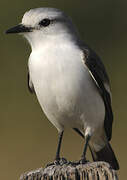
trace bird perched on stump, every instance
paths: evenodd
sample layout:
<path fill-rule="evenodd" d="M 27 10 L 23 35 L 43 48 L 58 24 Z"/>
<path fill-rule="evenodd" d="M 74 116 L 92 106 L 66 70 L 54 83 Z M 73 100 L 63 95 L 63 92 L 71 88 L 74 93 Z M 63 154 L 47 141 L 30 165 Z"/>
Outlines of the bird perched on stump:
<path fill-rule="evenodd" d="M 107 74 L 104 66 L 97 54 L 85 44 L 79 36 L 78 32 L 71 19 L 63 11 L 53 8 L 35 8 L 37 9 L 32 9 L 25 13 L 20 24 L 6 31 L 6 33 L 18 33 L 23 35 L 28 41 L 32 49 L 28 62 L 28 85 L 30 92 L 35 93 L 40 104 L 45 114 L 51 123 L 57 128 L 59 135 L 59 140 L 55 160 L 58 164 L 60 160 L 60 150 L 63 133 L 66 128 L 72 128 L 81 135 L 85 137 L 85 143 L 83 152 L 80 163 L 85 163 L 86 161 L 85 154 L 86 156 L 87 147 L 89 146 L 94 161 L 107 161 L 114 169 L 118 170 L 119 166 L 114 153 L 109 142 L 111 140 L 112 130 L 113 116 L 111 104 L 111 94 L 108 75 Z"/>

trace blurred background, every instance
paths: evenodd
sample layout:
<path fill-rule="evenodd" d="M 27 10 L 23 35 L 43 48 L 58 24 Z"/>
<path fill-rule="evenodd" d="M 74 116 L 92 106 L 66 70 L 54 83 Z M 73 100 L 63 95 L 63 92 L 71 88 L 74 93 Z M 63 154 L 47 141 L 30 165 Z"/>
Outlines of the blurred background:
<path fill-rule="evenodd" d="M 37 101 L 35 96 L 29 93 L 27 87 L 27 62 L 31 49 L 24 39 L 17 35 L 5 35 L 4 31 L 20 22 L 24 12 L 32 8 L 49 6 L 59 8 L 65 11 L 69 15 L 71 16 L 85 42 L 91 46 L 101 57 L 107 69 L 111 81 L 113 97 L 113 105 L 114 117 L 112 145 L 120 164 L 120 169 L 119 174 L 120 180 L 126 179 L 126 167 L 127 159 L 126 155 L 127 149 L 127 80 L 127 10 L 127 1 L 121 0 L 74 0 L 16 0 L 2 0 L 0 8 L 0 90 L 0 179 L 5 180 L 17 180 L 22 172 L 46 166 L 45 165 L 49 162 L 53 161 L 56 150 L 57 140 L 58 135 L 56 130 L 45 117 Z M 65 133 L 62 148 L 62 155 L 70 160 L 74 160 L 79 159 L 83 148 L 83 141 L 75 132 L 67 130 Z M 89 152 L 88 154 L 88 159 L 91 159 Z"/>

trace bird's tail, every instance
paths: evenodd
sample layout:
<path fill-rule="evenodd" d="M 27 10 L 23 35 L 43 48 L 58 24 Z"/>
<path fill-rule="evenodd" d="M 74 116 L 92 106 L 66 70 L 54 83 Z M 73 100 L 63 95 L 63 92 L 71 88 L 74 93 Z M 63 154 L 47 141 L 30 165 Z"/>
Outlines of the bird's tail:
<path fill-rule="evenodd" d="M 90 145 L 89 146 L 92 156 L 94 161 L 103 161 L 107 162 L 111 165 L 113 169 L 118 170 L 119 170 L 119 165 L 114 153 L 110 144 L 108 142 L 100 151 L 96 151 L 94 147 Z"/>

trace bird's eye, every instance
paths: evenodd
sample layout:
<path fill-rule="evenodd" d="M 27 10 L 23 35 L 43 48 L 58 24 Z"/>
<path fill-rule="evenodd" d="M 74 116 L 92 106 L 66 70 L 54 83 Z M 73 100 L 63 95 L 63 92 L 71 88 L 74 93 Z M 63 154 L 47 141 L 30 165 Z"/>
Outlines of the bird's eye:
<path fill-rule="evenodd" d="M 45 27 L 49 25 L 50 23 L 50 19 L 44 19 L 40 21 L 39 24 L 40 26 L 44 26 Z"/>

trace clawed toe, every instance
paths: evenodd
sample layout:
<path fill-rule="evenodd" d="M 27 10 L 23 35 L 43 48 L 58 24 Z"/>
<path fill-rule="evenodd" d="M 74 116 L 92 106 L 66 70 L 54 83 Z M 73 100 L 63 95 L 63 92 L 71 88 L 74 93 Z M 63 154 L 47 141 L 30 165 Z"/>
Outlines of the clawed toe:
<path fill-rule="evenodd" d="M 82 159 L 78 162 L 81 164 L 86 164 L 88 161 L 87 162 L 86 158 L 80 158 Z"/>
<path fill-rule="evenodd" d="M 52 163 L 48 163 L 46 166 L 46 168 L 50 166 L 56 165 L 55 164 L 53 161 Z"/>
<path fill-rule="evenodd" d="M 57 159 L 53 162 L 46 165 L 46 167 L 52 166 L 53 165 L 61 165 L 61 166 L 68 163 L 68 161 L 64 158 L 61 158 Z"/>
<path fill-rule="evenodd" d="M 68 163 L 68 161 L 64 158 L 60 158 L 58 162 L 59 162 L 59 165 L 63 165 Z"/>
<path fill-rule="evenodd" d="M 86 164 L 88 161 L 84 158 L 82 158 L 82 159 L 78 161 L 74 161 L 70 163 L 72 166 L 76 166 L 82 164 Z"/>

